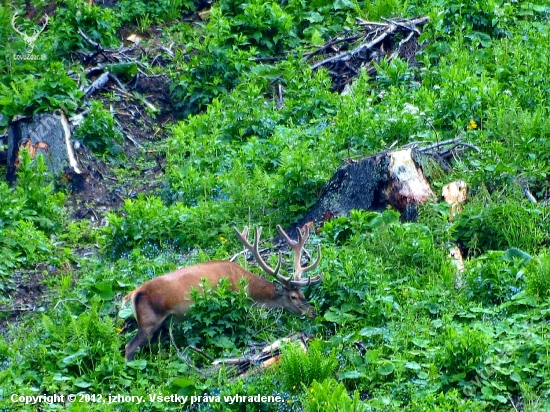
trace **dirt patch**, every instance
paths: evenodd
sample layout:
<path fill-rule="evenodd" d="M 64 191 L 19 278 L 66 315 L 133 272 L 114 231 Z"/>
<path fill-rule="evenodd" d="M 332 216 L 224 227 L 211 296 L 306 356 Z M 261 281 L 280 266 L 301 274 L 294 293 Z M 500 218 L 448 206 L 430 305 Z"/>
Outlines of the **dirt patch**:
<path fill-rule="evenodd" d="M 80 52 L 72 54 L 76 64 L 82 64 L 88 72 L 87 83 L 92 84 L 113 63 L 136 62 L 139 71 L 133 77 L 117 75 L 102 87 L 90 94 L 78 110 L 78 114 L 85 112 L 93 99 L 101 101 L 104 108 L 112 112 L 117 128 L 124 134 L 121 144 L 122 156 L 110 158 L 93 153 L 80 142 L 74 141 L 75 154 L 84 170 L 82 181 L 74 185 L 61 177 L 56 185 L 67 193 L 66 205 L 72 219 L 89 219 L 96 225 L 102 225 L 107 213 L 117 209 L 129 198 L 134 198 L 141 194 L 158 194 L 163 189 L 165 158 L 163 143 L 168 138 L 167 125 L 177 120 L 177 112 L 173 106 L 170 94 L 170 79 L 162 68 L 169 64 L 173 55 L 168 45 L 163 44 L 162 30 L 152 27 L 148 34 L 139 35 L 141 41 L 137 43 L 127 40 L 129 35 L 136 32 L 130 28 L 123 29 L 120 34 L 124 42 L 125 57 L 116 50 L 99 51 L 91 47 L 92 52 Z M 38 266 L 31 270 L 21 270 L 14 272 L 11 278 L 0 285 L 0 333 L 4 332 L 7 324 L 15 322 L 19 316 L 52 304 L 48 294 L 47 279 L 51 276 L 58 276 L 62 269 L 45 266 Z M 46 11 L 50 16 L 55 14 L 56 2 L 51 2 L 42 9 L 35 8 L 31 2 L 27 2 L 26 17 L 39 19 Z M 95 3 L 111 8 L 117 1 L 102 1 Z M 84 252 L 73 249 L 73 255 L 84 256 Z"/>
<path fill-rule="evenodd" d="M 94 155 L 83 146 L 76 150 L 78 158 L 86 172 L 86 184 L 79 188 L 72 187 L 69 203 L 73 218 L 88 218 L 94 221 L 101 221 L 105 213 L 122 205 L 125 199 L 134 197 L 142 193 L 148 194 L 157 192 L 162 187 L 165 158 L 161 143 L 167 138 L 166 125 L 175 121 L 177 114 L 170 97 L 170 79 L 164 74 L 147 73 L 140 67 L 139 72 L 126 83 L 110 81 L 87 100 L 102 100 L 104 108 L 109 108 L 113 114 L 117 125 L 124 137 L 121 147 L 123 154 L 120 158 L 102 158 Z M 137 46 L 124 58 L 142 61 L 144 57 L 154 60 L 156 65 L 165 64 L 166 56 L 162 59 L 157 56 L 166 55 L 157 37 L 147 46 Z M 121 58 L 114 53 L 102 53 L 87 62 L 87 67 L 100 67 Z M 94 81 L 102 74 L 100 72 L 89 77 L 90 82 Z"/>
<path fill-rule="evenodd" d="M 2 296 L 0 306 L 0 333 L 4 334 L 7 324 L 15 322 L 19 316 L 25 313 L 34 311 L 49 304 L 48 298 L 45 294 L 46 287 L 43 285 L 44 278 L 57 270 L 40 264 L 36 269 L 30 270 L 14 271 L 12 278 L 2 283 Z"/>

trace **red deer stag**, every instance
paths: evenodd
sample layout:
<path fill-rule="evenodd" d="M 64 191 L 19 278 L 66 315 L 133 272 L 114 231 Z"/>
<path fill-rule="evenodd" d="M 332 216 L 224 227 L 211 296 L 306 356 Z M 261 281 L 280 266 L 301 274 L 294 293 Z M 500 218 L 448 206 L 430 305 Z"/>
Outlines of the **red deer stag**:
<path fill-rule="evenodd" d="M 133 312 L 138 324 L 138 332 L 125 347 L 125 361 L 130 361 L 139 347 L 154 336 L 168 316 L 181 317 L 189 310 L 192 303 L 190 293 L 193 288 L 197 288 L 205 277 L 210 284 L 217 285 L 220 278 L 227 278 L 233 289 L 237 289 L 241 278 L 246 278 L 248 282 L 247 295 L 252 298 L 256 305 L 268 308 L 282 308 L 294 314 L 314 317 L 315 313 L 299 288 L 318 283 L 323 279 L 319 275 L 312 278 L 302 279 L 302 274 L 317 267 L 321 258 L 321 250 L 318 244 L 317 260 L 305 268 L 301 266 L 301 256 L 304 245 L 310 233 L 307 226 L 298 230 L 298 240 L 293 242 L 278 224 L 277 230 L 294 251 L 294 277 L 284 277 L 279 272 L 281 265 L 281 253 L 275 270 L 267 265 L 258 252 L 261 227 L 256 228 L 253 246 L 248 240 L 248 226 L 241 233 L 235 226 L 234 229 L 243 245 L 250 251 L 261 268 L 270 275 L 274 276 L 280 283 L 270 282 L 229 261 L 212 261 L 177 270 L 153 279 L 141 285 L 123 298 L 122 305 L 131 300 Z"/>

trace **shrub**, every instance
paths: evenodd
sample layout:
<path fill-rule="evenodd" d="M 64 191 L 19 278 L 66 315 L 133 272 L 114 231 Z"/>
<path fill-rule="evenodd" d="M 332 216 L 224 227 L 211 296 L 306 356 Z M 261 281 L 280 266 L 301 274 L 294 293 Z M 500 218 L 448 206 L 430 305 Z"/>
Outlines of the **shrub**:
<path fill-rule="evenodd" d="M 550 255 L 545 253 L 534 258 L 527 266 L 525 272 L 525 278 L 527 286 L 527 291 L 531 294 L 540 298 L 540 299 L 544 299 L 550 296 Z"/>
<path fill-rule="evenodd" d="M 191 298 L 192 302 L 190 310 L 186 315 L 185 320 L 177 327 L 184 332 L 187 344 L 202 347 L 214 357 L 219 357 L 222 353 L 229 354 L 234 353 L 236 349 L 249 343 L 255 333 L 250 328 L 246 321 L 248 310 L 252 301 L 246 294 L 247 281 L 243 278 L 239 282 L 239 289 L 234 291 L 226 278 L 221 278 L 217 285 L 210 285 L 205 278 L 199 285 L 200 289 L 194 288 L 191 292 Z"/>
<path fill-rule="evenodd" d="M 322 381 L 328 378 L 334 378 L 338 364 L 335 351 L 327 352 L 321 340 L 314 340 L 309 343 L 309 347 L 306 353 L 301 345 L 291 342 L 286 345 L 282 348 L 281 358 L 278 372 L 283 383 L 287 391 L 293 391 L 304 386 L 308 386 L 312 384 L 314 380 Z"/>
<path fill-rule="evenodd" d="M 343 383 L 339 383 L 333 378 L 327 378 L 319 383 L 316 379 L 312 382 L 311 387 L 307 390 L 303 401 L 304 411 L 309 412 L 361 412 L 367 410 L 367 406 L 362 404 L 360 400 L 358 391 L 354 391 L 353 398 L 350 397 Z"/>
<path fill-rule="evenodd" d="M 459 214 L 450 230 L 452 239 L 465 247 L 470 255 L 476 255 L 491 250 L 501 250 L 515 247 L 530 253 L 536 253 L 539 248 L 547 244 L 548 234 L 550 228 L 541 209 L 508 198 L 507 203 L 500 203 L 489 201 L 485 204 L 470 204 L 463 213 Z"/>
<path fill-rule="evenodd" d="M 40 339 L 24 347 L 25 353 L 33 354 L 20 361 L 15 362 L 11 365 L 21 377 L 18 383 L 23 388 L 33 386 L 45 392 L 66 391 L 79 391 L 91 387 L 107 389 L 125 380 L 120 374 L 123 367 L 122 353 L 120 349 L 120 338 L 110 318 L 100 315 L 99 299 L 92 299 L 88 308 L 82 313 L 73 313 L 65 304 L 57 314 L 43 314 L 33 326 L 35 333 L 40 335 Z M 11 351 L 12 359 L 18 358 L 17 352 L 23 349 L 17 345 L 25 345 L 24 337 L 19 337 Z M 113 356 L 119 360 L 113 362 Z"/>
<path fill-rule="evenodd" d="M 505 252 L 499 251 L 491 251 L 473 260 L 469 264 L 465 277 L 467 286 L 466 291 L 467 298 L 491 304 L 498 304 L 510 299 L 525 288 L 524 266 L 528 262 L 514 251 L 522 252 L 517 249 L 511 249 Z"/>
<path fill-rule="evenodd" d="M 88 38 L 106 48 L 113 47 L 119 44 L 117 33 L 120 23 L 112 9 L 91 4 L 87 1 L 83 0 L 68 0 L 58 7 L 55 16 L 51 20 L 51 30 L 55 35 L 53 49 L 59 54 L 67 54 L 75 50 L 84 51 L 88 50 L 93 51 L 94 47 L 79 34 L 79 29 L 83 31 Z"/>
<path fill-rule="evenodd" d="M 139 23 L 145 16 L 152 22 L 158 24 L 164 22 L 171 22 L 179 18 L 184 14 L 187 14 L 195 10 L 197 1 L 193 0 L 161 0 L 157 1 L 129 0 L 122 0 L 117 3 L 117 12 L 122 22 Z"/>
<path fill-rule="evenodd" d="M 149 197 L 140 196 L 136 199 L 126 199 L 123 210 L 125 217 L 112 212 L 107 214 L 109 224 L 102 229 L 101 243 L 103 250 L 108 251 L 114 257 L 119 256 L 136 248 L 142 248 L 152 250 L 168 246 L 182 247 L 185 241 L 184 230 L 182 226 L 182 213 L 178 208 L 165 206 L 158 197 Z"/>
<path fill-rule="evenodd" d="M 48 258 L 54 248 L 52 243 L 48 236 L 61 228 L 64 217 L 63 203 L 65 196 L 61 193 L 55 193 L 43 157 L 39 154 L 34 161 L 25 149 L 21 153 L 17 185 L 11 189 L 6 183 L 0 182 L 0 251 L 3 257 L 0 261 L 0 275 L 6 273 L 9 269 L 20 266 L 31 266 Z"/>
<path fill-rule="evenodd" d="M 100 153 L 104 153 L 113 156 L 121 154 L 122 150 L 120 145 L 123 139 L 122 133 L 116 127 L 114 118 L 110 112 L 104 109 L 101 101 L 93 101 L 89 112 L 80 126 L 76 130 L 75 137 L 81 139 L 84 144 L 94 151 Z"/>
<path fill-rule="evenodd" d="M 57 111 L 61 109 L 70 114 L 78 107 L 82 95 L 77 86 L 76 82 L 67 75 L 62 63 L 58 62 L 53 62 L 41 72 L 29 74 L 17 73 L 0 79 L 0 115 L 0 127 L 6 126 L 8 121 L 15 115 L 31 115 L 38 112 Z"/>

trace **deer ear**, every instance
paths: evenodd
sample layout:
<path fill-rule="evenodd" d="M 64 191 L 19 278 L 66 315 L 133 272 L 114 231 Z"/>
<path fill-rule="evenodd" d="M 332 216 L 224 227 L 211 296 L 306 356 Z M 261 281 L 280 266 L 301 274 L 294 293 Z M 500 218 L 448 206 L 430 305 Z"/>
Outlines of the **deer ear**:
<path fill-rule="evenodd" d="M 274 282 L 275 288 L 278 292 L 282 292 L 284 288 L 284 285 L 281 284 L 277 282 Z"/>

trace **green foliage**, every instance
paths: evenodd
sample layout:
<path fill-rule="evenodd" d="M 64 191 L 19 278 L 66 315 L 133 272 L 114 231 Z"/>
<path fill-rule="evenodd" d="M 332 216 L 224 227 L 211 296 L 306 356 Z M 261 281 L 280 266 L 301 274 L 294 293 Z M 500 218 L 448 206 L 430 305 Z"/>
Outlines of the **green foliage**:
<path fill-rule="evenodd" d="M 469 299 L 473 299 L 490 304 L 497 304 L 510 299 L 525 288 L 524 266 L 527 262 L 523 259 L 512 256 L 510 253 L 498 251 L 492 251 L 472 261 L 469 266 L 466 275 L 467 288 L 466 293 Z"/>
<path fill-rule="evenodd" d="M 78 89 L 75 81 L 68 76 L 62 64 L 58 62 L 52 62 L 43 72 L 23 75 L 6 76 L 0 80 L 0 114 L 4 115 L 0 122 L 0 127 L 6 126 L 9 119 L 16 115 L 30 115 L 39 112 L 55 111 L 62 110 L 70 113 L 78 107 L 82 93 Z"/>
<path fill-rule="evenodd" d="M 490 45 L 490 38 L 494 36 L 501 36 L 508 33 L 505 31 L 506 23 L 509 17 L 508 13 L 511 11 L 511 5 L 500 0 L 493 0 L 481 3 L 473 0 L 454 0 L 452 1 L 440 1 L 438 4 L 444 8 L 443 19 L 444 17 L 444 31 L 451 33 L 455 30 L 467 30 L 471 31 L 473 37 L 481 39 L 484 47 Z"/>
<path fill-rule="evenodd" d="M 359 398 L 359 391 L 354 391 L 353 399 L 349 396 L 345 387 L 342 383 L 338 383 L 334 378 L 327 378 L 319 383 L 317 380 L 313 381 L 304 398 L 303 404 L 305 412 L 338 412 L 342 411 L 349 412 L 359 412 L 368 410 L 366 405 L 362 404 Z"/>
<path fill-rule="evenodd" d="M 313 203 L 331 165 L 339 161 L 335 152 L 321 158 L 319 153 L 326 153 L 329 147 L 333 150 L 338 142 L 327 140 L 329 129 L 328 125 L 315 121 L 314 117 L 333 112 L 333 97 L 328 90 L 327 78 L 321 73 L 314 77 L 307 77 L 307 84 L 298 81 L 297 70 L 307 76 L 312 74 L 301 62 L 283 62 L 273 71 L 260 70 L 254 76 L 261 84 L 251 82 L 241 85 L 227 97 L 214 100 L 205 114 L 196 116 L 174 128 L 173 150 L 168 151 L 170 167 L 167 174 L 171 184 L 170 200 L 177 200 L 192 208 L 198 204 L 203 208 L 209 205 L 222 205 L 226 220 L 247 220 L 249 206 L 257 211 L 261 204 L 269 204 L 271 218 L 280 224 L 282 220 L 292 221 L 295 216 L 299 216 Z M 287 84 L 287 103 L 284 109 L 278 111 L 273 104 L 265 101 L 266 88 L 270 86 L 264 76 L 283 75 Z M 265 214 L 263 210 L 252 218 L 261 220 Z M 317 92 L 317 97 L 310 96 L 313 91 Z M 318 167 L 324 163 L 328 167 Z"/>
<path fill-rule="evenodd" d="M 23 158 L 19 187 L 0 186 L 0 245 L 3 299 L 9 300 L 19 283 L 38 272 L 44 279 L 42 287 L 52 304 L 19 318 L 0 338 L 0 398 L 8 393 L 116 393 L 146 396 L 150 393 L 282 395 L 283 404 L 200 404 L 196 410 L 310 410 L 352 409 L 422 411 L 549 410 L 549 294 L 547 243 L 550 107 L 548 2 L 460 1 L 357 1 L 293 0 L 275 3 L 215 1 L 206 22 L 162 24 L 194 9 L 195 4 L 183 1 L 120 1 L 112 10 L 73 0 L 62 5 L 36 43 L 35 52 L 47 57 L 42 61 L 20 61 L 9 56 L 25 53 L 26 45 L 9 27 L 13 8 L 0 5 L 0 39 L 5 47 L 0 52 L 0 108 L 3 126 L 14 115 L 80 107 L 80 93 L 73 79 L 82 70 L 65 60 L 93 49 L 78 33 L 78 28 L 104 47 L 116 48 L 123 33 L 116 30 L 129 22 L 141 30 L 157 24 L 150 46 L 173 41 L 175 56 L 169 65 L 173 94 L 187 118 L 175 126 L 166 147 L 166 184 L 161 195 L 128 200 L 119 212 L 108 214 L 108 225 L 97 230 L 89 223 L 63 224 L 62 199 Z M 124 339 L 115 332 L 118 297 L 142 282 L 182 266 L 235 254 L 237 248 L 231 225 L 262 224 L 268 238 L 278 222 L 288 227 L 305 215 L 344 158 L 359 159 L 395 145 L 437 143 L 457 136 L 481 149 L 456 152 L 446 173 L 427 173 L 435 192 L 452 179 L 463 178 L 471 189 L 464 212 L 451 220 L 446 203 L 420 207 L 420 222 L 402 223 L 397 212 L 354 211 L 326 222 L 317 239 L 323 247 L 322 284 L 305 292 L 320 314 L 310 323 L 283 315 L 274 322 L 269 312 L 250 311 L 243 292 L 207 285 L 196 293 L 196 308 L 184 324 L 180 340 L 197 344 L 208 354 L 238 356 L 252 339 L 272 341 L 299 330 L 316 335 L 309 354 L 295 352 L 286 367 L 233 380 L 226 377 L 227 368 L 208 378 L 193 376 L 189 366 L 166 350 L 124 365 L 122 358 Z M 353 36 L 356 16 L 367 19 L 429 15 L 430 20 L 423 28 L 415 66 L 396 58 L 378 62 L 376 80 L 361 72 L 346 95 L 332 94 L 330 76 L 324 69 L 312 73 L 302 54 L 332 38 Z M 465 273 L 457 273 L 446 256 L 452 239 L 468 248 Z M 96 105 L 101 126 L 92 141 L 102 145 L 111 117 Z M 77 264 L 60 269 L 59 244 Z M 132 75 L 138 65 L 108 67 Z M 21 16 L 18 22 L 29 30 L 37 23 Z M 129 407 L 156 411 L 160 405 L 143 404 Z M 97 241 L 102 245 L 100 256 L 88 255 Z M 87 404 L 85 410 L 106 410 L 102 404 Z M 529 190 L 538 203 L 525 202 Z M 40 13 L 47 2 L 32 3 Z M 76 257 L 81 247 L 87 248 L 86 256 Z M 23 13 L 23 1 L 13 3 Z"/>
<path fill-rule="evenodd" d="M 42 335 L 41 341 L 24 347 L 32 356 L 26 357 L 25 360 L 12 365 L 13 371 L 21 377 L 18 383 L 22 388 L 39 387 L 46 391 L 79 391 L 91 387 L 107 389 L 111 385 L 118 385 L 127 381 L 121 374 L 123 368 L 122 355 L 118 355 L 119 361 L 115 362 L 110 358 L 115 353 L 119 353 L 120 341 L 111 319 L 100 315 L 98 299 L 91 299 L 89 308 L 81 313 L 72 313 L 75 309 L 62 304 L 62 312 L 55 315 L 43 314 L 39 322 L 35 324 L 33 332 Z M 21 350 L 25 343 L 24 339 L 18 339 L 10 350 L 11 356 Z"/>
<path fill-rule="evenodd" d="M 294 343 L 289 343 L 282 348 L 281 358 L 278 372 L 283 384 L 287 391 L 294 391 L 303 386 L 307 387 L 312 384 L 315 380 L 322 381 L 329 378 L 333 378 L 338 366 L 335 351 L 329 351 L 324 343 L 320 340 L 314 340 L 309 343 L 307 353 L 301 345 Z"/>
<path fill-rule="evenodd" d="M 231 354 L 236 352 L 237 348 L 247 344 L 254 335 L 253 331 L 246 322 L 248 310 L 252 301 L 246 294 L 247 281 L 243 277 L 240 281 L 238 290 L 233 290 L 227 279 L 221 278 L 217 285 L 210 285 L 205 278 L 199 285 L 200 289 L 193 289 L 191 292 L 192 306 L 185 319 L 179 327 L 185 334 L 187 344 L 202 347 L 207 347 L 213 357 L 218 357 L 223 354 Z"/>
<path fill-rule="evenodd" d="M 400 15 L 405 8 L 406 10 L 407 2 L 403 2 L 396 0 L 377 0 L 365 2 L 363 10 L 365 14 L 366 19 L 370 21 L 379 21 L 383 18 L 390 18 L 395 16 Z"/>
<path fill-rule="evenodd" d="M 525 273 L 526 288 L 529 293 L 541 299 L 544 299 L 550 296 L 550 256 L 545 253 L 538 256 L 529 263 L 526 268 Z"/>
<path fill-rule="evenodd" d="M 120 23 L 112 9 L 93 4 L 85 0 L 68 0 L 58 7 L 56 14 L 51 19 L 50 28 L 55 34 L 53 46 L 54 51 L 60 54 L 66 54 L 78 50 L 82 51 L 93 50 L 93 46 L 80 35 L 78 30 L 84 32 L 88 38 L 104 47 L 113 47 L 119 44 L 117 33 Z"/>
<path fill-rule="evenodd" d="M 65 197 L 60 193 L 54 193 L 53 185 L 47 172 L 44 160 L 40 154 L 33 161 L 27 151 L 22 150 L 17 185 L 11 189 L 6 183 L 0 182 L 0 252 L 4 258 L 0 260 L 0 275 L 6 275 L 10 269 L 21 266 L 28 267 L 48 259 L 55 248 L 50 240 L 49 235 L 61 229 L 64 217 L 63 205 Z"/>
<path fill-rule="evenodd" d="M 105 251 L 109 251 L 114 256 L 118 256 L 135 248 L 156 248 L 174 244 L 178 247 L 183 246 L 184 229 L 181 224 L 182 212 L 176 207 L 170 208 L 164 205 L 160 199 L 155 197 L 147 198 L 142 196 L 135 199 L 126 199 L 124 205 L 125 218 L 114 213 L 108 213 L 109 224 L 102 231 L 102 246 Z"/>
<path fill-rule="evenodd" d="M 161 249 L 189 249 L 198 244 L 224 246 L 231 230 L 229 225 L 231 209 L 228 202 L 220 202 L 216 204 L 201 204 L 196 207 L 187 207 L 179 203 L 169 206 L 165 205 L 159 197 L 139 196 L 135 199 L 126 199 L 123 208 L 124 217 L 112 212 L 107 214 L 109 224 L 101 229 L 100 242 L 102 249 L 111 257 L 119 257 L 128 252 L 138 253 L 142 251 L 148 255 L 156 253 Z"/>
<path fill-rule="evenodd" d="M 168 23 L 178 19 L 183 15 L 195 11 L 197 2 L 193 0 L 177 0 L 173 1 L 163 0 L 153 2 L 140 0 L 136 1 L 128 0 L 123 0 L 117 3 L 117 12 L 122 22 L 139 23 L 143 18 L 147 17 L 151 22 L 156 24 L 164 22 Z"/>
<path fill-rule="evenodd" d="M 511 199 L 504 203 L 494 202 L 487 198 L 487 203 L 472 204 L 456 218 L 451 230 L 452 239 L 461 244 L 473 255 L 492 250 L 499 250 L 516 247 L 530 253 L 535 252 L 547 242 L 549 228 L 543 210 Z"/>
<path fill-rule="evenodd" d="M 177 72 L 172 73 L 173 82 L 172 89 L 173 98 L 185 117 L 203 110 L 213 99 L 224 95 L 242 81 L 248 82 L 250 73 L 256 65 L 250 62 L 251 57 L 277 54 L 295 49 L 303 42 L 310 40 L 315 43 L 319 43 L 342 28 L 349 18 L 345 13 L 358 8 L 356 1 L 344 1 L 334 2 L 294 0 L 284 4 L 254 0 L 245 3 L 228 0 L 215 3 L 210 13 L 209 20 L 204 29 L 204 36 L 188 45 L 190 50 L 182 62 L 176 62 Z"/>
<path fill-rule="evenodd" d="M 462 326 L 453 324 L 448 326 L 444 332 L 443 340 L 444 344 L 439 355 L 441 357 L 440 361 L 444 375 L 443 380 L 444 383 L 452 383 L 461 380 L 473 380 L 477 371 L 483 367 L 491 340 L 491 335 L 485 332 L 482 327 L 478 325 L 470 326 Z"/>
<path fill-rule="evenodd" d="M 238 84 L 247 54 L 243 52 L 221 44 L 213 38 L 208 38 L 192 45 L 193 53 L 189 54 L 189 61 L 185 61 L 180 70 L 172 73 L 171 93 L 173 101 L 176 102 L 176 107 L 180 109 L 183 116 L 193 114 L 205 109 L 206 105 L 214 98 L 229 91 Z"/>
<path fill-rule="evenodd" d="M 116 127 L 114 118 L 109 111 L 104 109 L 101 101 L 93 101 L 89 112 L 80 126 L 76 130 L 75 137 L 82 140 L 84 144 L 94 151 L 100 153 L 104 153 L 113 156 L 121 155 L 121 145 L 123 138 L 122 134 Z"/>

